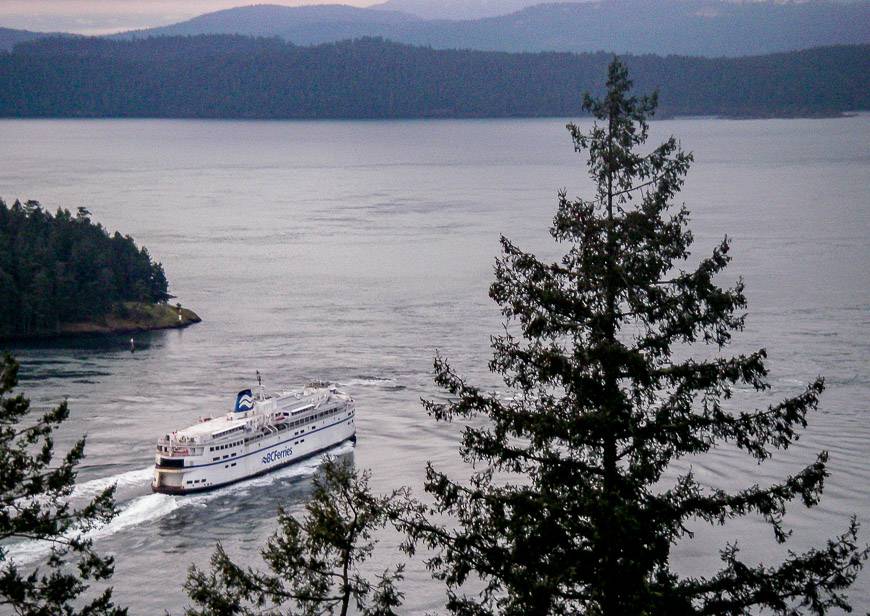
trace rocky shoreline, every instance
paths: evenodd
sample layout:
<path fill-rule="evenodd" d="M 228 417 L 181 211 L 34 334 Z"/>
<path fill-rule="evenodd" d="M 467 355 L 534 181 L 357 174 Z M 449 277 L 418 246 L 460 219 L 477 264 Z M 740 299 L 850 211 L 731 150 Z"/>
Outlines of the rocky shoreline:
<path fill-rule="evenodd" d="M 99 320 L 83 322 L 61 324 L 56 330 L 42 331 L 27 335 L 0 337 L 2 341 L 22 341 L 84 336 L 132 334 L 153 331 L 185 328 L 202 321 L 196 313 L 179 305 L 171 306 L 167 304 L 150 304 L 125 302 L 111 314 Z"/>

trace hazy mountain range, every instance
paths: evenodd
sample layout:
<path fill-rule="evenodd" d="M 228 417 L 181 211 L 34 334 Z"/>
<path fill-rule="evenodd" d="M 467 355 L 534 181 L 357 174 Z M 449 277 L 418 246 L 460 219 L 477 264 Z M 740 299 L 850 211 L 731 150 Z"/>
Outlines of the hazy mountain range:
<path fill-rule="evenodd" d="M 621 53 L 646 53 L 703 56 L 740 56 L 794 50 L 837 44 L 870 44 L 870 0 L 843 3 L 821 0 L 806 2 L 732 2 L 720 0 L 611 0 L 534 5 L 507 15 L 465 20 L 426 19 L 405 11 L 417 11 L 424 15 L 449 14 L 452 4 L 468 0 L 391 0 L 368 10 L 335 4 L 294 8 L 274 5 L 249 6 L 209 13 L 174 25 L 115 35 L 116 39 L 156 36 L 217 34 L 236 34 L 278 37 L 301 46 L 368 36 L 441 49 L 467 49 L 509 51 L 607 51 Z M 13 43 L 39 34 L 0 30 L 0 49 L 10 49 Z M 494 5 L 494 1 L 472 0 L 470 7 L 482 10 Z M 528 4 L 529 0 L 505 0 L 518 6 Z M 434 7 L 443 6 L 440 14 Z"/>
<path fill-rule="evenodd" d="M 427 19 L 469 20 L 509 14 L 542 3 L 541 0 L 387 0 L 381 4 L 373 6 L 372 8 L 390 10 L 403 12 Z M 574 2 L 588 2 L 593 0 L 556 0 L 563 3 Z"/>

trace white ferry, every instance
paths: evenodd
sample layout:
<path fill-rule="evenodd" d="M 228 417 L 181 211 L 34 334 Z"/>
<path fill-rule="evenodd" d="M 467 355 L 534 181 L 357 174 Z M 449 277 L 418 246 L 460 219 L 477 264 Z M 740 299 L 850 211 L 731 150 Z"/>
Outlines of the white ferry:
<path fill-rule="evenodd" d="M 256 398 L 249 388 L 238 393 L 234 410 L 221 417 L 204 417 L 195 425 L 163 436 L 157 441 L 156 462 L 152 489 L 156 492 L 175 494 L 188 494 L 212 489 L 269 472 L 318 453 L 347 440 L 355 440 L 354 401 L 349 395 L 323 383 L 313 383 L 301 390 L 265 395 L 262 390 Z"/>

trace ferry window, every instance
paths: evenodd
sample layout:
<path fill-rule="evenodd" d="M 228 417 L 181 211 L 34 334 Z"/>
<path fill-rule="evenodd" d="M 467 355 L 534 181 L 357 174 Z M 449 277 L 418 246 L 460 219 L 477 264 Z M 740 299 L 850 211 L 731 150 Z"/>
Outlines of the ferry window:
<path fill-rule="evenodd" d="M 229 466 L 234 467 L 236 466 L 236 463 L 233 463 Z"/>
<path fill-rule="evenodd" d="M 221 459 L 220 458 L 218 455 L 218 457 L 214 457 L 213 460 L 213 461 L 217 461 Z"/>

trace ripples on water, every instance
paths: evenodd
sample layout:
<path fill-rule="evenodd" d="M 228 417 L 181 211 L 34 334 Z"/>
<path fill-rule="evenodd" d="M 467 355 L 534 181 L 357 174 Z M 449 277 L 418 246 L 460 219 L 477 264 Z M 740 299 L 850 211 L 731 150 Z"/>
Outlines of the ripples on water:
<path fill-rule="evenodd" d="M 175 294 L 205 319 L 189 330 L 138 336 L 136 353 L 130 354 L 126 337 L 42 343 L 14 349 L 23 363 L 22 387 L 38 406 L 69 398 L 73 415 L 59 438 L 61 448 L 87 432 L 89 445 L 77 492 L 82 498 L 117 480 L 121 515 L 96 536 L 99 549 L 119 555 L 114 583 L 118 599 L 136 614 L 180 613 L 187 566 L 206 563 L 218 539 L 238 558 L 253 561 L 260 545 L 274 531 L 276 507 L 301 508 L 316 461 L 209 494 L 183 498 L 148 493 L 154 439 L 166 430 L 230 409 L 236 391 L 250 383 L 257 368 L 275 389 L 317 378 L 340 382 L 357 398 L 359 440 L 355 449 L 340 450 L 373 471 L 373 487 L 384 492 L 405 483 L 419 490 L 426 460 L 458 477 L 467 475 L 456 454 L 457 427 L 438 426 L 421 411 L 419 397 L 438 395 L 431 384 L 431 361 L 437 347 L 472 381 L 494 389 L 499 382 L 485 371 L 489 336 L 499 329 L 499 311 L 486 296 L 500 232 L 545 257 L 558 254 L 546 235 L 559 187 L 589 195 L 590 186 L 560 120 L 437 122 L 1 121 L 0 197 L 40 199 L 47 208 L 87 206 L 106 227 L 131 234 L 163 262 Z M 697 158 L 682 196 L 692 211 L 697 253 L 707 251 L 726 232 L 735 240 L 730 278 L 745 277 L 751 306 L 747 331 L 735 338 L 734 352 L 768 347 L 775 396 L 791 395 L 820 373 L 827 376 L 828 392 L 800 443 L 761 466 L 727 446 L 703 459 L 680 461 L 677 471 L 691 467 L 705 482 L 725 489 L 773 482 L 811 460 L 821 448 L 831 451 L 831 474 L 821 506 L 809 511 L 795 504 L 788 518 L 796 549 L 816 544 L 844 529 L 852 512 L 864 523 L 864 540 L 870 540 L 870 472 L 866 459 L 870 389 L 870 266 L 867 190 L 870 178 L 870 115 L 838 120 L 739 121 L 683 120 L 653 123 L 653 140 L 675 133 Z M 751 557 L 769 560 L 779 553 L 768 529 L 751 519 L 700 532 L 675 550 L 674 565 L 682 572 L 710 571 L 724 542 L 737 539 Z M 419 565 L 411 565 L 404 588 L 409 614 L 437 608 L 442 594 Z M 859 611 L 870 605 L 870 576 L 866 572 L 850 594 Z M 388 535 L 376 566 L 389 566 L 397 538 Z M 39 560 L 41 546 L 13 546 L 21 561 Z"/>

